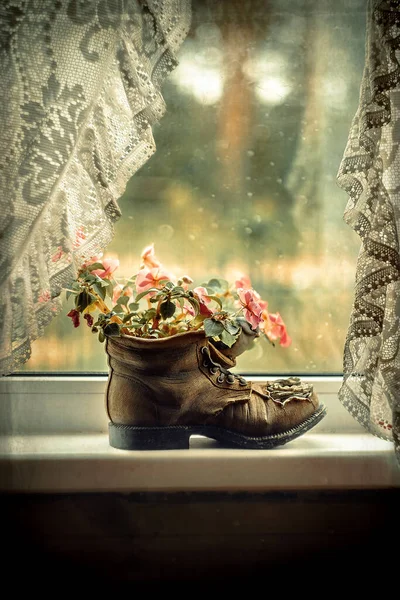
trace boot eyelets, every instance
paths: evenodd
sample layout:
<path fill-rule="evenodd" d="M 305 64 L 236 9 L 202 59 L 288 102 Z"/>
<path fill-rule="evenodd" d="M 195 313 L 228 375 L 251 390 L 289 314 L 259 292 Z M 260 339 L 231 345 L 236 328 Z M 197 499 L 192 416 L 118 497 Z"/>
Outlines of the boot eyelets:
<path fill-rule="evenodd" d="M 217 378 L 217 382 L 221 384 L 226 381 L 229 385 L 235 384 L 237 379 L 241 386 L 247 386 L 247 382 L 244 378 L 232 373 L 213 360 L 210 354 L 210 349 L 206 346 L 200 347 L 200 351 L 204 358 L 202 363 L 204 367 L 208 369 L 210 374 L 215 375 L 219 372 L 219 374 Z"/>

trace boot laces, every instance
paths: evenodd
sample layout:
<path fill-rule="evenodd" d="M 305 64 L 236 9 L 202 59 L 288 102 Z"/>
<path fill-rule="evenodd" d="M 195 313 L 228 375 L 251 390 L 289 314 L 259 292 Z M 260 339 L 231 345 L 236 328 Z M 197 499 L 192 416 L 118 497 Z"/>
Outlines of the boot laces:
<path fill-rule="evenodd" d="M 201 348 L 201 352 L 203 356 L 203 366 L 208 369 L 211 374 L 215 375 L 219 372 L 217 379 L 217 383 L 224 383 L 225 381 L 229 384 L 234 384 L 237 380 L 239 384 L 244 386 L 247 385 L 247 381 L 242 377 L 231 372 L 227 369 L 223 367 L 220 363 L 215 362 L 211 357 L 210 351 L 208 347 L 205 346 Z"/>

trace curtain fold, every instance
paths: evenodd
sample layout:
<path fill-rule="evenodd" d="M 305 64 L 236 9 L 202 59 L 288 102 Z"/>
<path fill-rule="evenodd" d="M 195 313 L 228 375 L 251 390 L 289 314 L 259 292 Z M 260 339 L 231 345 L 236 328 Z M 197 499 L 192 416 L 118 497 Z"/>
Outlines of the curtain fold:
<path fill-rule="evenodd" d="M 396 457 L 400 463 L 400 267 L 399 242 L 400 216 L 400 35 L 400 3 L 396 0 L 381 1 L 369 0 L 367 10 L 365 65 L 360 90 L 359 106 L 352 123 L 348 141 L 338 173 L 338 184 L 350 195 L 343 218 L 360 236 L 361 246 L 357 263 L 353 306 L 345 344 L 343 366 L 344 375 L 339 397 L 344 406 L 368 431 L 380 438 L 393 441 Z"/>
<path fill-rule="evenodd" d="M 152 127 L 162 116 L 166 108 L 160 89 L 163 81 L 177 64 L 176 53 L 188 33 L 191 17 L 190 0 L 3 0 L 0 6 L 0 200 L 2 217 L 0 221 L 0 373 L 4 375 L 14 371 L 29 358 L 33 341 L 43 334 L 44 328 L 60 310 L 60 291 L 75 275 L 77 267 L 85 260 L 100 253 L 112 239 L 114 222 L 121 216 L 118 201 L 130 177 L 145 163 L 155 150 Z"/>

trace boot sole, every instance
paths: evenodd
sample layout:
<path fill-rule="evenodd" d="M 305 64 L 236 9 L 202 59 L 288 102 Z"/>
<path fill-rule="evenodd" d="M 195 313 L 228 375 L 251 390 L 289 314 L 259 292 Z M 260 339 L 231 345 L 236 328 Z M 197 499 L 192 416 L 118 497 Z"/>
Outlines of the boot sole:
<path fill-rule="evenodd" d="M 190 437 L 194 435 L 199 435 L 217 440 L 224 447 L 248 449 L 271 449 L 285 444 L 304 434 L 320 422 L 327 412 L 325 405 L 320 405 L 316 411 L 307 419 L 295 427 L 282 433 L 259 437 L 253 437 L 244 435 L 231 430 L 208 425 L 195 426 L 138 427 L 109 423 L 109 442 L 112 447 L 125 450 L 152 450 L 189 449 Z"/>

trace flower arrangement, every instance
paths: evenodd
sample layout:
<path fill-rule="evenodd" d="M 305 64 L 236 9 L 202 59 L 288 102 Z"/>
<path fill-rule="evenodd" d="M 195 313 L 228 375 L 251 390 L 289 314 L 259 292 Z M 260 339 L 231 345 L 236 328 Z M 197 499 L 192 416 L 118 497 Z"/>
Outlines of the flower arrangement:
<path fill-rule="evenodd" d="M 103 342 L 106 337 L 125 335 L 147 338 L 162 338 L 185 332 L 203 329 L 206 336 L 231 348 L 239 337 L 244 319 L 258 335 L 263 334 L 269 342 L 287 347 L 292 343 L 280 314 L 268 312 L 268 305 L 252 287 L 250 279 L 243 275 L 231 283 L 223 279 L 215 278 L 194 288 L 192 279 L 187 275 L 176 279 L 156 257 L 153 243 L 142 251 L 140 268 L 137 273 L 122 283 L 117 281 L 115 274 L 119 266 L 119 260 L 111 258 L 94 257 L 80 266 L 76 278 L 66 290 L 67 299 L 73 296 L 75 307 L 67 313 L 75 327 L 79 327 L 81 314 L 93 333 L 98 333 L 99 342 Z"/>

